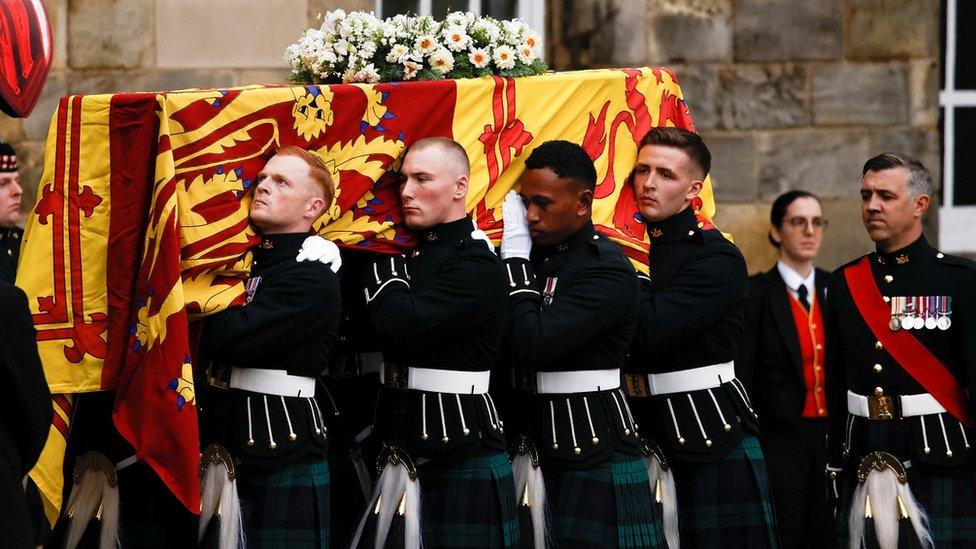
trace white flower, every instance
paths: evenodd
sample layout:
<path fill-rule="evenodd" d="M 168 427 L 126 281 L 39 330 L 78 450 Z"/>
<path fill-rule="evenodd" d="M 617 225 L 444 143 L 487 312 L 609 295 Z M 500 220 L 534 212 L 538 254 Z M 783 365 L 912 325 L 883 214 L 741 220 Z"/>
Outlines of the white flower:
<path fill-rule="evenodd" d="M 492 58 L 498 68 L 505 70 L 514 68 L 516 53 L 510 46 L 504 45 L 495 48 L 492 54 Z"/>
<path fill-rule="evenodd" d="M 373 64 L 369 63 L 356 74 L 357 80 L 359 82 L 375 83 L 379 81 L 379 74 Z"/>
<path fill-rule="evenodd" d="M 534 50 L 541 46 L 541 38 L 539 34 L 531 29 L 527 29 L 527 30 L 524 34 L 524 43 L 530 47 Z"/>
<path fill-rule="evenodd" d="M 494 21 L 487 19 L 479 19 L 472 25 L 472 32 L 480 32 L 487 36 L 489 42 L 496 42 L 500 36 L 501 32 L 498 26 Z"/>
<path fill-rule="evenodd" d="M 386 57 L 386 61 L 392 63 L 399 63 L 405 60 L 410 51 L 408 47 L 402 44 L 394 44 Z"/>
<path fill-rule="evenodd" d="M 505 33 L 506 34 L 513 37 L 518 36 L 520 33 L 521 27 L 517 20 L 507 20 L 501 22 L 502 28 Z"/>
<path fill-rule="evenodd" d="M 359 45 L 357 54 L 364 59 L 370 59 L 375 55 L 377 47 L 375 42 L 371 41 L 365 41 Z"/>
<path fill-rule="evenodd" d="M 415 42 L 415 50 L 422 55 L 429 55 L 436 49 L 438 45 L 435 37 L 429 34 L 425 34 L 418 37 Z"/>
<path fill-rule="evenodd" d="M 531 64 L 535 56 L 535 52 L 534 49 L 526 44 L 523 44 L 518 48 L 517 53 L 518 59 L 525 64 Z"/>
<path fill-rule="evenodd" d="M 422 64 L 412 61 L 403 61 L 404 69 L 404 73 L 403 80 L 410 80 L 414 78 L 419 70 L 422 68 Z"/>
<path fill-rule="evenodd" d="M 346 55 L 352 51 L 352 47 L 346 39 L 341 38 L 335 42 L 332 47 L 336 54 L 341 55 Z"/>
<path fill-rule="evenodd" d="M 455 26 L 466 27 L 470 20 L 469 17 L 470 15 L 473 19 L 473 14 L 458 11 L 449 13 L 445 19 L 445 23 L 449 26 Z"/>
<path fill-rule="evenodd" d="M 324 31 L 334 31 L 337 24 L 346 18 L 346 14 L 344 10 L 340 9 L 327 12 L 324 17 L 320 28 Z"/>
<path fill-rule="evenodd" d="M 448 50 L 444 48 L 438 48 L 430 57 L 430 63 L 432 68 L 442 74 L 446 74 L 452 70 L 454 65 L 454 61 L 453 54 Z"/>
<path fill-rule="evenodd" d="M 468 55 L 469 60 L 475 68 L 481 69 L 488 65 L 491 59 L 487 48 L 472 48 Z"/>
<path fill-rule="evenodd" d="M 447 48 L 455 52 L 459 52 L 466 49 L 471 40 L 470 36 L 466 33 L 466 29 L 462 26 L 449 26 L 442 32 Z"/>

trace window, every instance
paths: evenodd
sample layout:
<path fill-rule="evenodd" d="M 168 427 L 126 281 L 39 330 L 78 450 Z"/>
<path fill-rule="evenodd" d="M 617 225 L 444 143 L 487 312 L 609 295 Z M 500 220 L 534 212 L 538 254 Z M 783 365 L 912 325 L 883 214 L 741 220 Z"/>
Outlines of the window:
<path fill-rule="evenodd" d="M 976 3 L 968 0 L 944 0 L 943 54 L 944 69 L 942 90 L 939 97 L 942 119 L 943 165 L 939 236 L 939 247 L 948 252 L 976 254 L 976 241 L 971 236 L 972 226 L 976 218 L 976 184 L 972 180 L 976 175 L 976 116 L 976 33 L 972 32 L 971 26 L 976 20 Z"/>
<path fill-rule="evenodd" d="M 468 11 L 477 15 L 489 16 L 499 19 L 506 19 L 521 18 L 544 38 L 545 26 L 545 0 L 375 0 L 375 11 L 378 17 L 387 17 L 398 14 L 414 13 L 420 15 L 431 15 L 436 19 L 443 19 L 450 11 Z"/>

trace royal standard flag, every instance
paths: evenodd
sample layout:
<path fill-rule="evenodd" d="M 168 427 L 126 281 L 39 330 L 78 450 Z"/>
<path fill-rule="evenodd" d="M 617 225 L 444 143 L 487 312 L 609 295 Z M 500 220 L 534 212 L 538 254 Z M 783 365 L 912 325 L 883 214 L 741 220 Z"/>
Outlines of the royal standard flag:
<path fill-rule="evenodd" d="M 257 173 L 278 146 L 297 145 L 319 154 L 331 168 L 338 189 L 334 206 L 314 224 L 316 232 L 344 246 L 395 254 L 412 248 L 414 237 L 402 223 L 395 172 L 406 148 L 421 137 L 448 136 L 465 146 L 473 171 L 466 205 L 479 226 L 497 241 L 502 231 L 501 203 L 506 192 L 516 186 L 529 151 L 546 140 L 563 139 L 580 143 L 595 162 L 598 175 L 593 214 L 596 229 L 618 243 L 638 269 L 646 271 L 648 241 L 628 182 L 640 139 L 654 126 L 694 127 L 674 74 L 662 68 L 567 72 L 528 77 L 323 86 L 267 86 L 65 97 L 55 112 L 47 140 L 44 172 L 26 232 L 18 284 L 30 295 L 39 346 L 56 411 L 47 449 L 32 474 L 43 494 L 51 521 L 60 511 L 65 440 L 71 416 L 71 393 L 115 390 L 114 423 L 119 432 L 191 512 L 199 511 L 199 440 L 193 378 L 192 321 L 241 302 L 250 259 L 247 250 L 257 239 L 248 222 L 249 195 Z M 708 181 L 695 207 L 702 225 L 709 224 L 715 208 Z"/>

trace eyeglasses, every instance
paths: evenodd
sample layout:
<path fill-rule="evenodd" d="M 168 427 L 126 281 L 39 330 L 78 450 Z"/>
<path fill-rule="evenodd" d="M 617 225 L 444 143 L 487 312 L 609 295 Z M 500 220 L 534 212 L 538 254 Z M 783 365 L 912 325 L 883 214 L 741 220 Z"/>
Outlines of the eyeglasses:
<path fill-rule="evenodd" d="M 787 220 L 790 226 L 796 229 L 800 229 L 805 230 L 809 227 L 811 227 L 815 230 L 822 230 L 826 229 L 828 225 L 828 221 L 819 217 L 812 218 L 812 219 L 800 217 L 793 217 Z"/>

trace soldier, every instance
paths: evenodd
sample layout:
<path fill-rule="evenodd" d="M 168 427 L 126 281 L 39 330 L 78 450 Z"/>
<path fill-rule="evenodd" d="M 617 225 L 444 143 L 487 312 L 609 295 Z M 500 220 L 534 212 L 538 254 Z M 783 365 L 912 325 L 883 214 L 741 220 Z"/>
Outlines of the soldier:
<path fill-rule="evenodd" d="M 824 369 L 824 351 L 823 306 L 829 273 L 813 266 L 827 225 L 818 197 L 805 191 L 793 190 L 780 195 L 772 204 L 769 239 L 778 252 L 779 259 L 773 268 L 750 278 L 749 299 L 746 310 L 744 335 L 735 369 L 744 379 L 752 379 L 755 386 L 749 388 L 762 432 L 761 441 L 767 464 L 781 542 L 784 547 L 826 548 L 836 545 L 832 515 L 826 495 L 826 483 L 822 472 L 827 460 L 828 415 L 835 412 L 828 409 L 825 391 L 828 374 Z"/>
<path fill-rule="evenodd" d="M 340 306 L 336 247 L 308 234 L 313 222 L 330 206 L 335 192 L 329 171 L 321 158 L 298 147 L 285 147 L 277 151 L 260 173 L 250 212 L 251 221 L 261 233 L 261 241 L 254 250 L 245 306 L 226 310 L 206 320 L 201 338 L 201 355 L 208 366 L 208 391 L 201 395 L 201 438 L 229 450 L 234 462 L 228 470 L 236 474 L 238 492 L 242 503 L 244 534 L 250 546 L 285 544 L 289 547 L 329 547 L 330 479 L 327 460 L 328 440 L 323 411 L 323 395 L 316 382 L 336 337 Z M 222 501 L 223 520 L 233 521 L 232 503 Z M 303 248 L 315 247 L 314 261 L 304 262 Z M 205 478 L 204 517 L 208 515 L 206 490 L 209 483 Z"/>
<path fill-rule="evenodd" d="M 617 246 L 596 232 L 590 218 L 597 173 L 591 160 L 580 146 L 566 141 L 549 141 L 536 148 L 527 159 L 519 196 L 510 191 L 504 203 L 504 233 L 501 249 L 509 295 L 508 348 L 513 359 L 517 406 L 528 438 L 520 440 L 520 454 L 529 453 L 541 467 L 551 520 L 548 530 L 556 547 L 662 547 L 664 543 L 634 422 L 620 388 L 621 372 L 636 322 L 638 289 L 633 268 Z M 540 493 L 544 483 L 526 479 L 530 474 L 519 470 L 519 501 L 524 505 L 545 506 Z M 535 516 L 535 547 L 544 545 L 543 508 Z"/>
<path fill-rule="evenodd" d="M 17 226 L 20 217 L 21 201 L 23 190 L 19 183 L 18 164 L 16 153 L 13 147 L 6 143 L 0 142 L 0 279 L 9 283 L 14 284 L 23 230 Z"/>
<path fill-rule="evenodd" d="M 419 232 L 419 243 L 409 256 L 378 256 L 364 274 L 366 306 L 383 354 L 383 373 L 372 437 L 383 444 L 377 463 L 380 476 L 353 541 L 353 546 L 420 546 L 422 536 L 431 547 L 514 547 L 518 538 L 514 485 L 501 422 L 488 388 L 505 326 L 506 298 L 501 263 L 466 214 L 465 203 L 470 169 L 466 152 L 459 144 L 447 138 L 433 137 L 419 140 L 410 147 L 402 163 L 400 194 L 406 226 Z"/>
<path fill-rule="evenodd" d="M 688 547 L 775 547 L 776 539 L 765 464 L 757 436 L 756 418 L 742 379 L 737 379 L 735 361 L 743 330 L 742 326 L 747 287 L 747 271 L 740 251 L 717 230 L 700 228 L 692 206 L 710 169 L 710 153 L 698 135 L 680 128 L 653 128 L 641 141 L 632 182 L 635 197 L 650 237 L 650 277 L 641 276 L 641 302 L 632 357 L 625 380 L 637 422 L 651 439 L 662 445 L 676 484 L 681 545 Z"/>
<path fill-rule="evenodd" d="M 877 250 L 847 264 L 834 273 L 828 288 L 827 323 L 827 367 L 836 381 L 830 381 L 831 465 L 827 471 L 842 502 L 850 496 L 849 509 L 840 516 L 848 519 L 850 545 L 970 547 L 976 543 L 976 494 L 974 490 L 973 414 L 976 391 L 976 263 L 933 250 L 922 233 L 922 222 L 930 203 L 931 175 L 919 161 L 900 153 L 883 153 L 865 162 L 860 183 L 862 221 Z M 843 488 L 843 480 L 858 483 L 853 493 Z"/>
<path fill-rule="evenodd" d="M 31 531 L 31 523 L 35 520 L 44 520 L 43 515 L 31 516 L 22 482 L 24 477 L 37 461 L 48 435 L 52 414 L 50 395 L 44 376 L 35 341 L 36 335 L 31 319 L 27 298 L 23 291 L 0 280 L 0 380 L 6 393 L 0 405 L 0 456 L 0 495 L 3 511 L 0 515 L 0 531 L 4 534 L 2 546 L 19 549 L 39 546 L 36 533 Z"/>

